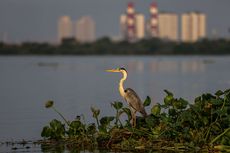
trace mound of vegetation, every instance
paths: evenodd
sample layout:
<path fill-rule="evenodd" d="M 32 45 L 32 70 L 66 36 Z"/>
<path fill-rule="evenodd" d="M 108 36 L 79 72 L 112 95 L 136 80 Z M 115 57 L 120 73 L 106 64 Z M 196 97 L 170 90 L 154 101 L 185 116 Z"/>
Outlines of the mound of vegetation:
<path fill-rule="evenodd" d="M 137 127 L 132 127 L 130 123 L 131 115 L 129 108 L 124 107 L 122 102 L 115 102 L 110 105 L 115 109 L 116 114 L 113 116 L 100 117 L 100 110 L 92 107 L 91 110 L 96 122 L 89 124 L 85 123 L 82 117 L 78 116 L 74 121 L 67 121 L 63 116 L 54 106 L 53 100 L 46 103 L 46 108 L 52 108 L 62 117 L 64 122 L 54 119 L 48 125 L 43 128 L 41 135 L 44 139 L 40 142 L 44 150 L 48 150 L 57 147 L 64 149 L 72 150 L 77 148 L 86 149 L 93 149 L 98 148 L 127 151 L 133 150 L 153 150 L 176 151 L 213 151 L 217 150 L 224 151 L 230 151 L 230 89 L 223 91 L 217 91 L 214 95 L 207 93 L 195 98 L 194 102 L 189 102 L 182 98 L 175 98 L 171 92 L 165 90 L 166 95 L 163 104 L 156 103 L 151 107 L 151 111 L 146 118 L 140 117 L 137 118 Z M 151 100 L 148 96 L 144 102 L 144 107 L 150 107 L 151 104 Z M 122 122 L 121 117 L 122 113 L 127 116 L 127 120 Z"/>

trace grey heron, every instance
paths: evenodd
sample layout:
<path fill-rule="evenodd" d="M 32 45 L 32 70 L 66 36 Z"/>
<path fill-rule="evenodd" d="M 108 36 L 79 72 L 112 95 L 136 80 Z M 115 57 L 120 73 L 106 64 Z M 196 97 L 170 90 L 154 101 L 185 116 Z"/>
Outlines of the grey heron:
<path fill-rule="evenodd" d="M 139 97 L 134 90 L 130 88 L 124 89 L 124 82 L 127 78 L 127 72 L 125 68 L 119 68 L 115 69 L 105 70 L 108 72 L 119 72 L 123 74 L 123 76 L 120 81 L 119 84 L 119 92 L 120 94 L 125 100 L 128 104 L 129 105 L 132 117 L 132 126 L 136 127 L 136 112 L 140 112 L 145 118 L 147 115 L 147 114 L 144 107 L 142 102 Z"/>

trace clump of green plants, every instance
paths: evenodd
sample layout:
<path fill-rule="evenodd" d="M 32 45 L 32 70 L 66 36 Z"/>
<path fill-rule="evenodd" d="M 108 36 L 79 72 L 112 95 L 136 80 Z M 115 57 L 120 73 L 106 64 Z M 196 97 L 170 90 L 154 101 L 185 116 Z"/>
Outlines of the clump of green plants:
<path fill-rule="evenodd" d="M 50 140 L 55 140 L 53 141 L 62 143 L 65 141 L 71 143 L 68 145 L 73 145 L 73 144 L 77 146 L 84 144 L 85 145 L 89 145 L 89 144 L 93 146 L 95 136 L 96 132 L 96 127 L 94 123 L 86 125 L 87 124 L 83 123 L 81 116 L 77 116 L 73 121 L 67 121 L 67 120 L 54 106 L 54 102 L 50 100 L 51 101 L 47 101 L 45 105 L 46 108 L 51 108 L 61 116 L 61 117 L 64 121 L 64 123 L 56 119 L 53 119 L 49 124 L 49 125 L 44 127 L 42 131 L 41 136 Z M 49 143 L 51 142 L 49 141 L 48 141 Z"/>
<path fill-rule="evenodd" d="M 47 146 L 47 142 L 63 142 L 67 146 L 79 146 L 83 148 L 102 147 L 106 147 L 110 149 L 129 150 L 144 150 L 169 150 L 178 151 L 193 150 L 191 151 L 211 150 L 230 151 L 230 89 L 223 91 L 219 90 L 214 94 L 207 93 L 197 97 L 192 103 L 182 98 L 175 98 L 172 92 L 165 90 L 166 95 L 162 103 L 156 103 L 151 106 L 151 100 L 148 96 L 144 102 L 144 107 L 151 107 L 148 117 L 137 117 L 137 123 L 135 128 L 130 125 L 131 115 L 129 108 L 123 106 L 123 102 L 114 102 L 110 104 L 115 109 L 115 114 L 112 116 L 108 116 L 100 117 L 100 110 L 94 107 L 91 107 L 92 115 L 96 123 L 85 124 L 80 116 L 72 121 L 68 121 L 61 115 L 54 106 L 54 101 L 48 101 L 46 104 L 46 108 L 53 108 L 63 119 L 64 123 L 56 119 L 52 120 L 49 125 L 44 127 L 42 131 L 41 136 L 45 138 L 42 144 Z M 126 120 L 122 122 L 122 118 L 126 118 Z"/>

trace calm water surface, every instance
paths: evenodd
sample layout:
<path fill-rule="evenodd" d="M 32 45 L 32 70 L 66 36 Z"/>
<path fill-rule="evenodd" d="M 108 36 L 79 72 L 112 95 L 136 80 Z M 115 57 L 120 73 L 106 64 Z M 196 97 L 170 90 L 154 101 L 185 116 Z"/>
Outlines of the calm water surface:
<path fill-rule="evenodd" d="M 125 67 L 128 71 L 128 79 L 124 86 L 133 88 L 143 100 L 148 94 L 154 103 L 163 101 L 164 94 L 163 90 L 167 89 L 173 92 L 176 97 L 182 97 L 191 101 L 197 96 L 205 92 L 214 92 L 218 89 L 225 89 L 230 87 L 230 56 L 221 56 L 217 57 L 211 56 L 206 56 L 202 57 L 196 56 L 125 56 L 127 57 L 119 56 L 73 56 L 69 57 L 55 56 L 24 57 L 10 56 L 8 57 L 0 57 L 0 141 L 23 140 L 21 139 L 32 140 L 41 139 L 40 134 L 44 125 L 54 118 L 61 119 L 56 113 L 51 110 L 43 108 L 46 100 L 54 100 L 56 108 L 61 111 L 67 119 L 72 120 L 78 115 L 84 114 L 86 122 L 93 122 L 90 107 L 94 106 L 101 109 L 102 115 L 114 114 L 114 110 L 111 107 L 110 103 L 114 101 L 123 101 L 118 92 L 118 84 L 121 74 L 104 72 L 107 68 Z"/>

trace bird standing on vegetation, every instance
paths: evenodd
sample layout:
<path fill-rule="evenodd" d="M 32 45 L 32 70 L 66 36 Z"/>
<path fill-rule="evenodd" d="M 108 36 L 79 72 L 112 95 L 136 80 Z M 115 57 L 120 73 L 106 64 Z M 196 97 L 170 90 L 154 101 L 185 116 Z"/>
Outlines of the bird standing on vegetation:
<path fill-rule="evenodd" d="M 142 102 L 139 97 L 134 90 L 130 88 L 124 89 L 123 85 L 125 80 L 127 79 L 127 72 L 125 68 L 119 68 L 115 69 L 107 70 L 107 72 L 119 72 L 123 74 L 123 76 L 120 81 L 119 84 L 119 91 L 121 95 L 125 100 L 128 104 L 130 108 L 132 117 L 132 126 L 135 127 L 136 125 L 136 112 L 140 112 L 144 117 L 148 115 L 147 114 L 145 110 Z"/>

